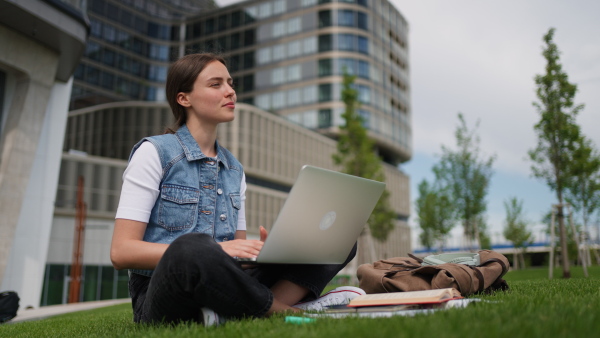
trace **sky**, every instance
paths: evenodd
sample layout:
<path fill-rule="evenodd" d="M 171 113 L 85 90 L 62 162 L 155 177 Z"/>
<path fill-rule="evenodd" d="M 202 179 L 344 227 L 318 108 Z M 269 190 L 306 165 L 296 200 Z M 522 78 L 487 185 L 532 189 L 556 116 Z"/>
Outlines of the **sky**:
<path fill-rule="evenodd" d="M 525 215 L 536 233 L 542 229 L 541 218 L 557 200 L 542 180 L 532 177 L 527 152 L 535 146 L 537 138 L 533 127 L 540 117 L 532 103 L 536 101 L 534 76 L 544 72 L 545 60 L 541 54 L 544 43 L 542 39 L 551 27 L 556 29 L 554 39 L 561 53 L 561 63 L 571 82 L 579 86 L 574 102 L 586 105 L 577 120 L 584 134 L 593 141 L 596 147 L 600 146 L 600 61 L 600 0 L 514 0 L 492 1 L 466 0 L 390 0 L 409 23 L 409 61 L 410 73 L 413 156 L 411 160 L 400 166 L 411 178 L 411 204 L 414 208 L 418 184 L 422 179 L 433 180 L 432 166 L 439 161 L 442 145 L 455 148 L 454 132 L 458 123 L 458 112 L 463 114 L 469 128 L 475 128 L 481 140 L 482 156 L 495 156 L 486 216 L 493 241 L 503 241 L 501 235 L 505 213 L 503 201 L 515 196 L 523 201 Z M 409 223 L 413 229 L 413 244 L 418 233 L 418 226 L 413 213 Z M 235 0 L 217 0 L 219 6 L 239 2 Z M 453 233 L 457 238 L 461 229 L 457 227 Z"/>

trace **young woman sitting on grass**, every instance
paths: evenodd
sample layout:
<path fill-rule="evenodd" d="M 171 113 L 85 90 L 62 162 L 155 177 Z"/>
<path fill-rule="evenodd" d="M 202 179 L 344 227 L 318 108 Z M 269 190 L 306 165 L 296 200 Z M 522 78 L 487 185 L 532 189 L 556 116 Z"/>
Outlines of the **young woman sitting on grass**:
<path fill-rule="evenodd" d="M 260 226 L 260 240 L 246 240 L 245 197 L 246 185 L 243 167 L 231 153 L 217 142 L 217 125 L 233 121 L 236 99 L 231 77 L 222 58 L 213 54 L 192 54 L 179 59 L 169 69 L 166 86 L 166 96 L 176 121 L 176 128 L 163 135 L 144 138 L 133 147 L 128 166 L 123 175 L 123 184 L 115 224 L 110 255 L 115 269 L 130 269 L 129 289 L 133 307 L 134 321 L 151 323 L 164 322 L 197 321 L 207 325 L 218 325 L 226 318 L 261 317 L 287 311 L 318 310 L 325 304 L 343 304 L 364 291 L 353 287 L 339 288 L 319 298 L 325 286 L 355 255 L 356 245 L 342 265 L 273 265 L 250 268 L 237 262 L 233 257 L 256 257 L 261 249 L 268 232 Z"/>

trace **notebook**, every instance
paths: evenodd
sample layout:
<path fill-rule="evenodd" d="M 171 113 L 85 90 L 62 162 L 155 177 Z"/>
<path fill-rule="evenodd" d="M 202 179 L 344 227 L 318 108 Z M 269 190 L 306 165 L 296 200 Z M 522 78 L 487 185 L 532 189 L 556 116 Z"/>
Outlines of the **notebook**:
<path fill-rule="evenodd" d="M 276 220 L 271 228 L 261 251 L 255 259 L 238 258 L 242 262 L 294 264 L 339 264 L 345 261 L 385 188 L 385 183 L 375 181 L 312 166 L 304 165 L 301 170 Z"/>

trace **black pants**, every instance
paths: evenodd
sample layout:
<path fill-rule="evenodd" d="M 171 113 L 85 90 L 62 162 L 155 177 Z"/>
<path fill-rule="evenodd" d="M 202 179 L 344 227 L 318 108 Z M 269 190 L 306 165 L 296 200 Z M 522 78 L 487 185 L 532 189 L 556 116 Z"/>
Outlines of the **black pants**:
<path fill-rule="evenodd" d="M 170 245 L 154 271 L 152 277 L 143 276 L 138 274 L 131 274 L 129 284 L 135 322 L 164 322 L 196 321 L 200 320 L 200 308 L 207 307 L 221 315 L 235 318 L 264 316 L 273 303 L 273 295 L 269 288 L 280 280 L 287 280 L 311 290 L 306 300 L 317 298 L 327 284 L 356 254 L 356 244 L 343 264 L 327 265 L 287 265 L 283 264 L 261 265 L 256 268 L 244 270 L 238 262 L 231 257 L 208 235 L 196 233 L 181 236 Z"/>

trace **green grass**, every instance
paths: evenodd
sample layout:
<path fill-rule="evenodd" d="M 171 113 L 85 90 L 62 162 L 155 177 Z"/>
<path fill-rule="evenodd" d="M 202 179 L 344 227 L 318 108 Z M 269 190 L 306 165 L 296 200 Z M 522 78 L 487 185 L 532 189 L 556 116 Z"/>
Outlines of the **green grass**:
<path fill-rule="evenodd" d="M 137 325 L 131 322 L 132 313 L 130 305 L 126 304 L 62 315 L 43 320 L 0 325 L 0 337 L 79 337 L 83 336 L 124 337 L 328 337 L 498 337 L 506 338 L 525 337 L 595 337 L 600 331 L 600 267 L 595 266 L 590 269 L 590 278 L 584 278 L 580 268 L 576 267 L 572 269 L 573 278 L 564 281 L 560 270 L 555 271 L 553 280 L 547 280 L 547 269 L 532 269 L 508 272 L 506 278 L 510 286 L 510 291 L 477 297 L 488 301 L 473 304 L 463 309 L 454 309 L 413 317 L 401 317 L 369 319 L 365 318 L 328 319 L 322 318 L 313 323 L 298 325 L 284 323 L 284 316 L 270 318 L 228 322 L 224 326 L 208 328 L 194 324 L 185 324 L 172 327 Z"/>

